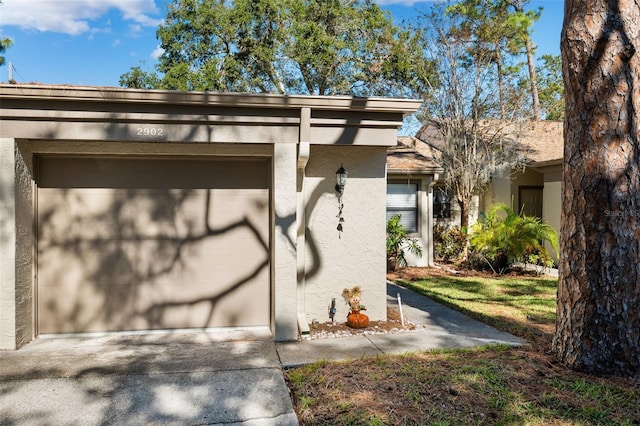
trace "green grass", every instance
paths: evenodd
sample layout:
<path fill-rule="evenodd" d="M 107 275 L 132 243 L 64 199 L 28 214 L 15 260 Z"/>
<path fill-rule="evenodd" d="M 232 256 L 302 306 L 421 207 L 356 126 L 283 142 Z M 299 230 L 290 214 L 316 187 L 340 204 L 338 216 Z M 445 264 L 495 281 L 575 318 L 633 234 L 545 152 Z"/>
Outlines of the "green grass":
<path fill-rule="evenodd" d="M 628 378 L 595 377 L 569 370 L 558 363 L 547 353 L 555 320 L 556 280 L 530 277 L 513 278 L 455 277 L 437 276 L 402 284 L 483 321 L 529 340 L 531 346 L 517 347 L 499 345 L 470 349 L 447 350 L 443 349 L 395 356 L 378 356 L 347 362 L 323 362 L 285 372 L 301 424 L 408 425 L 640 425 L 640 384 Z"/>
<path fill-rule="evenodd" d="M 539 337 L 548 338 L 552 332 L 555 324 L 557 279 L 532 277 L 510 278 L 460 277 L 438 276 L 416 281 L 398 281 L 404 286 L 429 297 L 445 305 L 465 313 L 492 326 L 529 340 L 534 344 Z"/>

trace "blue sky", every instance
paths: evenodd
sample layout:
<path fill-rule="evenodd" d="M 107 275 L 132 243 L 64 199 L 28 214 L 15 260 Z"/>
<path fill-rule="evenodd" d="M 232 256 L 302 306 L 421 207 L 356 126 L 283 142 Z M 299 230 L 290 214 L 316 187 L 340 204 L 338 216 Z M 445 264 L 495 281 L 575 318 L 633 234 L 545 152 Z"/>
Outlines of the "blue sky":
<path fill-rule="evenodd" d="M 0 38 L 10 37 L 15 45 L 5 52 L 6 61 L 12 63 L 15 70 L 13 76 L 17 82 L 37 82 L 51 84 L 118 86 L 119 76 L 136 65 L 146 68 L 152 68 L 159 53 L 155 32 L 164 17 L 163 6 L 167 0 L 1 0 L 0 11 Z M 559 44 L 563 15 L 563 0 L 531 0 L 530 7 L 544 7 L 542 17 L 535 25 L 533 39 L 538 47 L 537 56 L 545 54 L 559 54 Z M 391 12 L 395 19 L 409 18 L 415 14 L 415 10 L 427 8 L 430 2 L 407 0 L 378 0 L 379 5 Z M 8 81 L 8 66 L 0 66 L 0 82 Z"/>

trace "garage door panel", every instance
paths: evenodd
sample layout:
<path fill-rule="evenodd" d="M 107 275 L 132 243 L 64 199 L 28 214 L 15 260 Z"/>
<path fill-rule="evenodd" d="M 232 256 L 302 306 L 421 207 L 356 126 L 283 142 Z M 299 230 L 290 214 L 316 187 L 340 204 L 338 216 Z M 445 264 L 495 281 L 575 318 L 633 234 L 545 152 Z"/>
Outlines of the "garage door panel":
<path fill-rule="evenodd" d="M 226 286 L 218 285 L 205 292 L 200 283 L 170 282 L 166 281 L 161 284 L 147 284 L 123 286 L 97 285 L 84 285 L 83 281 L 77 277 L 70 276 L 59 286 L 54 286 L 49 289 L 57 296 L 39 298 L 39 333 L 65 333 L 122 330 L 216 327 L 265 325 L 269 314 L 269 290 L 267 286 L 255 284 L 268 280 L 268 268 L 261 268 L 258 273 L 251 281 L 232 283 Z"/>
<path fill-rule="evenodd" d="M 38 254 L 39 262 L 40 287 L 45 289 L 51 286 L 58 286 L 72 278 L 90 285 L 101 286 L 154 285 L 181 280 L 187 283 L 207 283 L 213 276 L 220 285 L 237 282 L 269 262 L 269 253 L 259 240 L 245 230 L 240 229 L 228 232 L 233 236 L 218 240 L 213 236 L 198 240 L 182 239 L 133 240 L 114 240 L 73 241 L 68 242 L 59 247 L 48 246 Z"/>
<path fill-rule="evenodd" d="M 143 318 L 156 328 L 183 328 L 185 324 L 195 324 L 191 327 L 207 327 L 250 326 L 265 325 L 265 319 L 269 314 L 269 289 L 265 286 L 256 286 L 251 283 L 267 280 L 269 274 L 267 268 L 261 268 L 258 273 L 248 284 L 239 281 L 226 285 L 216 285 L 216 292 L 204 293 L 198 285 L 186 285 L 182 284 L 180 297 L 175 297 L 171 284 L 167 283 L 159 288 L 153 288 L 146 286 L 140 290 L 140 295 L 135 311 Z"/>
<path fill-rule="evenodd" d="M 42 158 L 39 165 L 39 188 L 68 188 L 163 189 L 206 189 L 210 188 L 231 189 L 269 189 L 269 170 L 265 159 L 235 159 L 231 158 L 222 160 L 206 159 L 141 159 L 133 157 L 72 157 L 52 156 Z"/>
<path fill-rule="evenodd" d="M 268 239 L 268 228 L 261 226 L 268 211 L 268 190 L 232 190 L 220 189 L 198 190 L 139 190 L 42 188 L 39 192 L 39 238 L 48 243 L 61 240 L 98 238 L 103 239 L 126 239 L 202 237 L 207 234 L 225 231 L 234 226 L 249 225 L 252 230 L 257 231 L 263 241 Z"/>
<path fill-rule="evenodd" d="M 39 333 L 258 325 L 268 325 L 270 320 L 269 251 L 269 190 L 260 188 L 236 189 L 221 188 L 193 189 L 40 188 L 38 194 L 38 317 Z"/>

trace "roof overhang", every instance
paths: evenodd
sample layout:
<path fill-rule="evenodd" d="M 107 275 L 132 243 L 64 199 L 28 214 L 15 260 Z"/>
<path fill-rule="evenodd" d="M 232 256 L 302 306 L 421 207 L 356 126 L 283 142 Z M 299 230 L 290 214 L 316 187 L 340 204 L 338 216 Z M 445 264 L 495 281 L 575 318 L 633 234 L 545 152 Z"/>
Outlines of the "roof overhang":
<path fill-rule="evenodd" d="M 301 134 L 307 135 L 310 144 L 340 144 L 390 146 L 396 145 L 397 132 L 405 115 L 415 112 L 422 102 L 408 99 L 252 94 L 145 90 L 105 87 L 57 86 L 33 84 L 0 84 L 0 119 L 3 123 L 0 133 L 0 137 L 31 139 L 64 139 L 172 142 L 283 143 L 300 143 Z M 300 132 L 301 126 L 307 126 L 307 132 Z"/>
<path fill-rule="evenodd" d="M 409 175 L 413 176 L 420 175 L 429 175 L 440 174 L 444 172 L 444 170 L 440 168 L 423 168 L 421 169 L 387 169 L 388 175 Z"/>

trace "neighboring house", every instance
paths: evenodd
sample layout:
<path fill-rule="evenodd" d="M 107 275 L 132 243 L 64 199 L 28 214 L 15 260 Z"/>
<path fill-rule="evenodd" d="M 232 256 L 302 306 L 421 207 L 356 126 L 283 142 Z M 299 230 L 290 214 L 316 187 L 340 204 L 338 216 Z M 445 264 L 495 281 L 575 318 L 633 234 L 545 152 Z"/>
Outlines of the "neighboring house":
<path fill-rule="evenodd" d="M 518 140 L 521 145 L 526 148 L 528 161 L 525 169 L 507 172 L 493 178 L 492 184 L 483 195 L 482 206 L 486 212 L 494 203 L 504 203 L 525 214 L 542 218 L 548 223 L 559 233 L 560 227 L 562 170 L 564 143 L 562 122 L 547 121 L 527 122 L 521 132 Z"/>
<path fill-rule="evenodd" d="M 504 170 L 494 177 L 485 191 L 474 198 L 469 219 L 471 225 L 485 212 L 489 211 L 494 204 L 503 203 L 525 214 L 542 218 L 560 234 L 561 190 L 564 138 L 563 140 L 563 123 L 551 121 L 524 122 L 508 128 L 506 133 L 520 144 L 521 151 L 527 160 L 525 169 Z M 459 210 L 457 203 L 440 182 L 433 188 L 433 210 L 436 214 L 436 223 L 453 224 L 460 224 Z M 436 129 L 425 125 L 416 135 L 414 149 L 428 158 L 437 158 L 437 151 L 442 141 Z"/>
<path fill-rule="evenodd" d="M 560 231 L 562 174 L 564 148 L 563 123 L 552 121 L 527 122 L 521 130 L 518 140 L 527 152 L 528 161 L 524 170 L 509 170 L 493 178 L 492 183 L 482 195 L 481 205 L 483 211 L 488 211 L 494 203 L 503 203 L 513 207 L 515 211 L 531 216 L 539 217 L 554 228 L 559 237 Z M 557 260 L 556 252 L 549 248 L 549 253 Z"/>
<path fill-rule="evenodd" d="M 269 326 L 276 340 L 291 340 L 308 331 L 308 322 L 329 320 L 329 305 L 336 298 L 339 317 L 346 317 L 347 309 L 340 296 L 343 288 L 362 285 L 363 301 L 372 320 L 386 320 L 386 260 L 385 245 L 386 147 L 394 146 L 403 116 L 418 109 L 420 101 L 370 98 L 295 96 L 135 90 L 116 88 L 1 84 L 0 93 L 0 349 L 17 349 L 41 334 L 78 333 L 162 329 Z M 350 173 L 342 197 L 336 191 L 336 170 L 342 166 Z"/>
<path fill-rule="evenodd" d="M 423 250 L 423 255 L 419 257 L 407 252 L 407 263 L 414 266 L 433 266 L 433 237 L 434 212 L 432 208 L 433 204 L 433 186 L 437 181 L 443 169 L 434 162 L 430 154 L 424 155 L 416 150 L 416 145 L 420 142 L 412 137 L 399 137 L 397 146 L 388 148 L 387 153 L 387 219 L 396 214 L 401 214 L 401 222 L 410 233 L 411 237 L 416 239 Z"/>

